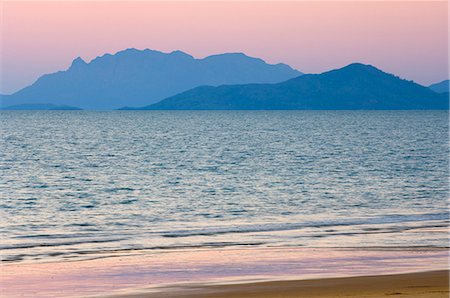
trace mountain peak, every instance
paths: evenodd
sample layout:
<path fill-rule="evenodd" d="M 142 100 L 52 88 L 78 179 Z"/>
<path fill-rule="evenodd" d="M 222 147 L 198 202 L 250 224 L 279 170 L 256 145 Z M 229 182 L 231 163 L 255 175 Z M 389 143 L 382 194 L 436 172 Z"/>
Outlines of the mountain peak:
<path fill-rule="evenodd" d="M 380 70 L 374 66 L 369 64 L 365 64 L 357 62 L 353 63 L 352 63 L 340 69 L 343 70 L 371 70 L 382 71 Z"/>
<path fill-rule="evenodd" d="M 176 50 L 169 53 L 171 55 L 182 56 L 192 58 L 194 57 L 180 50 Z"/>
<path fill-rule="evenodd" d="M 230 56 L 243 57 L 251 57 L 242 52 L 230 52 L 228 53 L 221 54 L 224 55 Z"/>
<path fill-rule="evenodd" d="M 378 76 L 392 76 L 389 74 L 384 72 L 376 67 L 369 64 L 357 63 L 352 63 L 348 65 L 341 68 L 328 71 L 323 73 L 323 75 L 337 77 L 342 79 L 347 80 L 351 77 L 359 77 L 364 76 L 362 77 L 371 76 L 369 77 Z"/>
<path fill-rule="evenodd" d="M 147 48 L 142 50 L 134 48 L 127 48 L 127 49 L 119 51 L 115 54 L 111 56 L 115 56 L 138 57 L 151 57 L 149 56 L 158 57 L 167 57 L 171 56 L 174 57 L 178 57 L 194 59 L 194 57 L 180 50 L 176 50 L 171 52 L 164 52 Z"/>
<path fill-rule="evenodd" d="M 449 80 L 445 80 L 431 85 L 428 87 L 435 92 L 440 93 L 442 93 L 449 92 L 450 88 L 449 89 L 450 84 L 450 82 Z"/>
<path fill-rule="evenodd" d="M 258 58 L 251 57 L 241 52 L 231 52 L 229 53 L 224 53 L 211 55 L 204 58 L 204 60 L 219 59 L 251 59 L 253 60 L 255 59 L 262 60 Z"/>
<path fill-rule="evenodd" d="M 128 49 L 121 50 L 111 55 L 114 56 L 118 56 L 129 55 L 138 54 L 151 53 L 155 53 L 162 54 L 162 52 L 154 50 L 149 49 L 147 48 L 143 50 L 138 49 L 134 48 L 126 48 Z"/>
<path fill-rule="evenodd" d="M 76 57 L 78 58 L 75 58 L 72 62 L 70 67 L 71 69 L 79 67 L 86 65 L 88 64 L 80 57 Z"/>

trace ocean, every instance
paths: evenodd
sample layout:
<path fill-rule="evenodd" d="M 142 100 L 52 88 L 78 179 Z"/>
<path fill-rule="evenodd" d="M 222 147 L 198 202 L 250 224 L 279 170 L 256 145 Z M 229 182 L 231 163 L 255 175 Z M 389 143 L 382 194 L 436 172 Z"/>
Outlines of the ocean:
<path fill-rule="evenodd" d="M 174 249 L 248 246 L 263 247 L 448 247 L 449 205 L 449 122 L 448 111 L 103 111 L 1 111 L 0 116 L 1 133 L 0 166 L 2 181 L 0 185 L 1 260 L 5 262 L 25 262 L 90 259 L 120 254 L 158 252 Z"/>

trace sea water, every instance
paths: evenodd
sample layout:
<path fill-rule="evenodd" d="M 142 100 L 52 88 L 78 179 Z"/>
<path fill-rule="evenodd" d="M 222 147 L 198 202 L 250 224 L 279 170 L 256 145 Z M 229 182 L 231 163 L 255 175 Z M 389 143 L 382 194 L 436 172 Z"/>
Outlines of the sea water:
<path fill-rule="evenodd" d="M 448 246 L 449 200 L 448 111 L 111 111 L 105 112 L 83 111 L 2 111 L 0 115 L 1 142 L 0 153 L 0 210 L 1 236 L 0 253 L 3 261 L 69 260 L 100 257 L 129 252 L 156 252 L 172 249 L 239 246 L 354 247 L 387 247 Z"/>

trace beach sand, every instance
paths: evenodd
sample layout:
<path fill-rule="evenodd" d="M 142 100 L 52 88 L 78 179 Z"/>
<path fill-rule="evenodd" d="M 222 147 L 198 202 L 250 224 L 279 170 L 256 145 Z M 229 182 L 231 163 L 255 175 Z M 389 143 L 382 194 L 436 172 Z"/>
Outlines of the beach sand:
<path fill-rule="evenodd" d="M 254 283 L 219 285 L 189 285 L 177 287 L 157 293 L 147 293 L 143 292 L 118 295 L 108 297 L 127 298 L 160 298 L 165 297 L 204 298 L 208 297 L 213 298 L 262 298 L 325 297 L 443 297 L 449 297 L 449 270 L 434 271 L 404 274 L 339 278 L 262 282 Z"/>
<path fill-rule="evenodd" d="M 386 248 L 312 248 L 280 247 L 274 248 L 251 247 L 247 248 L 222 248 L 186 249 L 141 253 L 102 254 L 93 259 L 50 262 L 14 262 L 0 264 L 0 297 L 31 297 L 36 298 L 59 297 L 140 297 L 144 298 L 165 297 L 268 297 L 431 297 L 448 297 L 448 279 L 449 261 L 448 248 L 422 248 L 418 247 Z"/>

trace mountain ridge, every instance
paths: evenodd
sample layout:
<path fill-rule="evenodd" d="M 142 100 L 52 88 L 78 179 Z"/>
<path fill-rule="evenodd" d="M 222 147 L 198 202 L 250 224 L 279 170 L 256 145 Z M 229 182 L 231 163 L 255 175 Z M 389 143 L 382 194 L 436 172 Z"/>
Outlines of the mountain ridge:
<path fill-rule="evenodd" d="M 429 86 L 427 87 L 429 88 L 435 92 L 440 93 L 445 93 L 450 91 L 450 82 L 449 80 L 445 80 L 440 82 L 432 84 Z"/>
<path fill-rule="evenodd" d="M 107 53 L 97 57 L 88 62 L 79 57 L 75 58 L 69 67 L 65 70 L 43 75 L 32 84 L 10 95 L 1 96 L 2 106 L 43 103 L 76 106 L 89 109 L 115 109 L 125 105 L 140 106 L 154 102 L 201 85 L 211 85 L 216 86 L 224 84 L 249 83 L 253 82 L 268 83 L 281 82 L 287 79 L 302 75 L 302 73 L 285 64 L 268 64 L 264 60 L 248 56 L 242 53 L 227 53 L 213 55 L 198 59 L 182 51 L 173 51 L 168 53 L 147 49 L 141 50 L 130 48 L 111 54 Z"/>
<path fill-rule="evenodd" d="M 428 88 L 415 83 L 384 72 L 373 66 L 360 63 L 353 63 L 339 69 L 335 69 L 319 74 L 306 74 L 280 83 L 272 84 L 223 85 L 218 87 L 204 86 L 198 87 L 165 99 L 157 103 L 140 108 L 146 110 L 175 109 L 191 110 L 196 109 L 217 109 L 221 110 L 232 109 L 256 110 L 275 109 L 371 109 L 448 109 L 448 97 L 434 92 Z"/>

